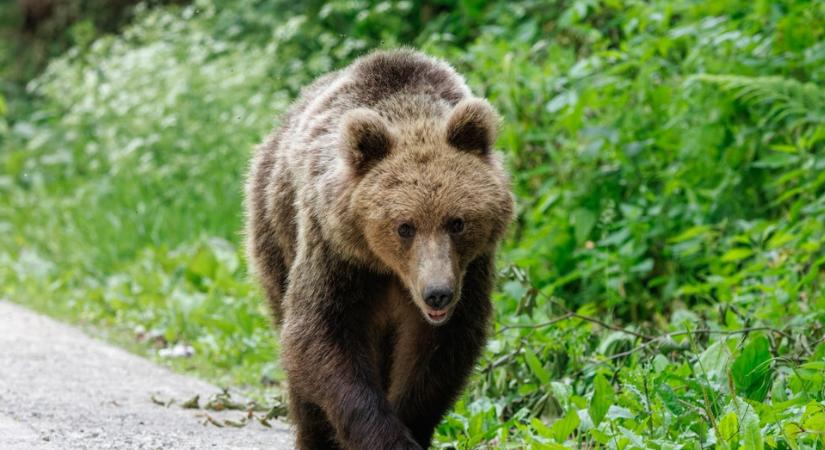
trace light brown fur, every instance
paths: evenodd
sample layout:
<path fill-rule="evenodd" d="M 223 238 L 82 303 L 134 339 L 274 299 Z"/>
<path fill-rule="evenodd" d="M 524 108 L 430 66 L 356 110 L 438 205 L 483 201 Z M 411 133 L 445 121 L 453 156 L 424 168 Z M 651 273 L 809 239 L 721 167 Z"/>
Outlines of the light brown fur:
<path fill-rule="evenodd" d="M 428 446 L 435 426 L 461 389 L 483 345 L 489 317 L 494 250 L 512 216 L 513 204 L 507 177 L 498 156 L 491 150 L 499 118 L 485 100 L 473 97 L 459 75 L 445 63 L 409 50 L 370 53 L 345 69 L 326 75 L 305 89 L 276 132 L 256 151 L 247 187 L 248 251 L 277 319 L 282 322 L 282 358 L 290 380 L 290 412 L 298 430 L 298 448 L 419 448 Z M 449 304 L 433 306 L 431 292 L 455 293 Z"/>

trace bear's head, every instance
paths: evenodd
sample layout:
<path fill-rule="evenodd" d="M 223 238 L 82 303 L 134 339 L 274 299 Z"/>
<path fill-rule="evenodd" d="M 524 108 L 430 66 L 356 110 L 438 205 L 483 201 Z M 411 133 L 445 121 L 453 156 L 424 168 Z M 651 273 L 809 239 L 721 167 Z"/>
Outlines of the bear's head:
<path fill-rule="evenodd" d="M 350 174 L 357 182 L 349 204 L 370 251 L 385 268 L 394 273 L 407 289 L 426 321 L 434 325 L 446 323 L 461 300 L 462 281 L 469 264 L 476 258 L 494 251 L 513 215 L 513 202 L 508 179 L 499 156 L 492 150 L 499 122 L 498 115 L 486 101 L 476 98 L 463 100 L 440 116 L 419 122 L 416 126 L 393 125 L 375 111 L 361 108 L 349 111 L 342 121 L 341 145 Z"/>

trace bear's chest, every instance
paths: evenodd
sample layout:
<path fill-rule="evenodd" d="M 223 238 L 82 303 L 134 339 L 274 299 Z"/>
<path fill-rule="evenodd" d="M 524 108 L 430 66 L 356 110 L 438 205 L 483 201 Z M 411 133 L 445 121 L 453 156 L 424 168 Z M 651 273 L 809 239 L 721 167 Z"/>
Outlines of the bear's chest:
<path fill-rule="evenodd" d="M 373 301 L 374 309 L 370 323 L 364 325 L 375 331 L 371 333 L 374 366 L 385 392 L 389 392 L 394 365 L 398 366 L 410 352 L 407 347 L 421 338 L 423 321 L 407 291 L 395 280 L 390 280 L 384 288 L 377 292 Z"/>

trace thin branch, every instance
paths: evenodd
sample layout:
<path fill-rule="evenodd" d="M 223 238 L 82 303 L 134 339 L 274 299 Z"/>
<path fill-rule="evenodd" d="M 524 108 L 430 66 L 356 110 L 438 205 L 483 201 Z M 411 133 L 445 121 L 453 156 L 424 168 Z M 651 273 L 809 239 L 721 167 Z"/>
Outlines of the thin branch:
<path fill-rule="evenodd" d="M 616 359 L 619 359 L 623 357 L 628 356 L 646 348 L 657 342 L 658 342 L 658 338 L 653 340 L 649 341 L 642 344 L 629 350 L 611 355 L 606 359 L 609 361 Z"/>
<path fill-rule="evenodd" d="M 499 332 L 505 331 L 509 329 L 522 329 L 527 328 L 532 329 L 543 328 L 569 319 L 576 314 L 569 312 L 563 315 L 544 322 L 533 324 L 514 324 L 504 325 L 500 328 Z"/>
<path fill-rule="evenodd" d="M 566 320 L 573 319 L 573 318 L 589 322 L 602 326 L 604 328 L 629 334 L 648 341 L 656 339 L 656 337 L 633 331 L 609 324 L 596 318 L 579 314 L 568 310 L 565 314 L 554 318 L 547 321 L 534 324 L 511 324 L 503 325 L 499 331 L 500 332 L 510 329 L 535 329 L 547 327 Z"/>
<path fill-rule="evenodd" d="M 789 339 L 793 340 L 792 336 L 782 330 L 766 326 L 756 326 L 754 327 L 749 327 L 738 330 L 718 330 L 708 329 L 686 330 L 679 331 L 668 333 L 662 336 L 659 336 L 657 339 L 669 336 L 677 336 L 689 334 L 708 334 L 733 335 L 747 333 L 758 331 L 770 331 L 781 335 Z"/>
<path fill-rule="evenodd" d="M 657 337 L 651 336 L 609 324 L 593 317 L 587 316 L 582 315 L 577 313 L 572 313 L 572 317 L 582 320 L 597 324 L 607 329 L 625 333 L 632 335 L 644 340 L 648 341 L 653 340 L 659 338 Z"/>
<path fill-rule="evenodd" d="M 533 292 L 541 296 L 546 300 L 564 310 L 570 317 L 600 325 L 604 328 L 632 335 L 645 340 L 650 340 L 655 339 L 655 337 L 644 334 L 613 325 L 607 323 L 596 318 L 579 314 L 572 311 L 567 306 L 555 299 L 542 292 L 534 287 L 532 287 Z"/>
<path fill-rule="evenodd" d="M 510 329 L 535 329 L 547 327 L 557 323 L 572 319 L 578 319 L 596 324 L 604 328 L 629 334 L 642 339 L 647 342 L 660 341 L 672 337 L 690 334 L 707 334 L 730 335 L 746 334 L 757 331 L 769 331 L 783 336 L 791 340 L 795 340 L 792 336 L 783 330 L 766 326 L 761 326 L 749 327 L 738 330 L 718 330 L 710 329 L 684 330 L 676 331 L 657 336 L 653 336 L 609 324 L 599 319 L 593 317 L 582 315 L 569 310 L 564 314 L 547 321 L 534 324 L 512 324 L 504 325 L 500 328 L 499 333 Z"/>
<path fill-rule="evenodd" d="M 607 358 L 608 361 L 630 355 L 650 346 L 655 343 L 661 343 L 674 336 L 688 335 L 693 334 L 711 334 L 730 335 L 743 334 L 758 331 L 770 331 L 778 333 L 784 336 L 788 336 L 785 332 L 769 327 L 761 326 L 759 327 L 753 327 L 727 331 L 723 330 L 700 329 L 698 330 L 685 330 L 668 333 L 658 336 L 640 345 L 629 350 L 612 355 Z"/>
<path fill-rule="evenodd" d="M 562 302 L 543 292 L 532 285 L 523 273 L 513 272 L 517 279 L 529 286 L 529 295 L 540 296 L 548 302 L 560 308 L 565 313 L 544 322 L 532 324 L 515 324 L 503 325 L 496 333 L 500 333 L 509 329 L 538 329 L 550 326 L 567 320 L 576 319 L 592 323 L 607 329 L 631 335 L 643 340 L 641 344 L 629 350 L 614 354 L 606 358 L 603 362 L 619 359 L 648 348 L 654 345 L 659 346 L 667 341 L 672 341 L 672 337 L 687 335 L 710 334 L 730 336 L 744 334 L 759 331 L 766 331 L 780 335 L 793 342 L 797 341 L 791 334 L 783 330 L 767 326 L 758 326 L 748 327 L 737 330 L 716 330 L 707 328 L 694 330 L 682 330 L 670 332 L 655 336 L 631 330 L 607 323 L 597 318 L 580 314 L 573 311 Z M 500 359 L 493 364 L 492 368 L 506 360 Z M 825 336 L 815 343 L 814 347 L 825 340 Z"/>

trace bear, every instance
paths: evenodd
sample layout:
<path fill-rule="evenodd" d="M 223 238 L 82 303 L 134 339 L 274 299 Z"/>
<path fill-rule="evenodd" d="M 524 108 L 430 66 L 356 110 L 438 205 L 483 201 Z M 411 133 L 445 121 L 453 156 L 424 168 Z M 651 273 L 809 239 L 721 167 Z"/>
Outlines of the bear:
<path fill-rule="evenodd" d="M 445 62 L 410 48 L 370 52 L 343 69 L 324 75 L 303 89 L 274 132 L 254 151 L 246 188 L 247 249 L 251 269 L 260 281 L 280 331 L 282 363 L 287 376 L 289 417 L 296 430 L 297 449 L 428 449 L 435 428 L 461 392 L 485 344 L 491 314 L 495 251 L 513 217 L 514 199 L 501 155 L 493 149 L 501 117 L 485 99 L 473 96 L 462 77 Z"/>

